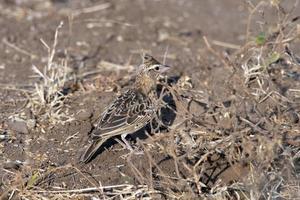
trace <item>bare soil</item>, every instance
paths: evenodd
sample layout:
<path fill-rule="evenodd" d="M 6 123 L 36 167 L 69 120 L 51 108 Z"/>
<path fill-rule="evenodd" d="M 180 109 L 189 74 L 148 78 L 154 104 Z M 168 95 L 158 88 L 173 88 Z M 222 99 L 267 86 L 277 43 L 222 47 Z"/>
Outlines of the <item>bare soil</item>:
<path fill-rule="evenodd" d="M 263 199 L 268 197 L 267 188 L 280 193 L 299 186 L 300 155 L 299 100 L 300 70 L 299 66 L 292 68 L 283 57 L 281 62 L 276 62 L 269 71 L 268 86 L 261 84 L 271 91 L 275 91 L 280 95 L 264 94 L 265 98 L 256 99 L 253 94 L 257 85 L 245 84 L 242 69 L 248 54 L 241 58 L 237 52 L 246 44 L 247 25 L 249 18 L 249 5 L 244 1 L 229 0 L 223 1 L 212 0 L 208 1 L 191 0 L 187 1 L 161 0 L 116 0 L 106 1 L 54 0 L 50 1 L 28 0 L 2 0 L 0 4 L 0 42 L 0 134 L 8 138 L 0 140 L 0 199 L 9 199 L 12 190 L 21 195 L 32 195 L 32 199 L 39 199 L 34 191 L 42 190 L 53 191 L 128 184 L 136 186 L 147 185 L 162 193 L 153 199 L 190 199 L 199 197 L 218 198 L 205 196 L 219 193 L 218 187 L 228 186 L 226 198 L 249 197 L 251 191 L 258 191 L 262 194 L 252 199 Z M 167 76 L 174 77 L 189 77 L 193 85 L 193 91 L 201 91 L 200 102 L 191 105 L 190 112 L 201 117 L 197 127 L 204 142 L 209 140 L 216 143 L 225 138 L 229 139 L 213 150 L 208 146 L 197 149 L 198 155 L 183 157 L 190 147 L 183 146 L 180 153 L 178 149 L 172 149 L 180 137 L 166 132 L 139 140 L 134 137 L 130 139 L 133 145 L 146 152 L 139 155 L 132 155 L 118 143 L 112 140 L 100 154 L 87 164 L 78 163 L 80 156 L 88 144 L 89 134 L 101 113 L 110 102 L 122 91 L 131 85 L 135 67 L 141 62 L 142 52 L 148 52 L 159 60 L 173 67 Z M 62 59 L 67 58 L 69 67 L 79 76 L 94 71 L 75 83 L 70 82 L 65 88 L 67 92 L 62 110 L 74 119 L 63 123 L 55 123 L 36 116 L 28 105 L 28 96 L 40 79 L 34 76 L 33 65 L 42 70 L 47 61 L 48 53 L 41 39 L 51 46 L 53 43 L 55 30 L 62 20 L 64 24 L 59 32 L 55 58 Z M 251 40 L 255 40 L 255 36 L 264 31 L 271 31 L 261 27 L 275 27 L 278 11 L 270 6 L 264 7 L 265 15 L 254 16 L 250 25 Z M 234 191 L 232 184 L 247 182 L 250 173 L 256 175 L 257 184 L 244 190 Z M 76 193 L 70 199 L 105 195 L 117 198 L 125 197 L 129 194 L 118 195 L 112 189 L 110 196 L 107 191 L 99 191 L 76 197 Z M 292 174 L 293 186 L 289 188 L 274 188 L 280 178 L 286 183 L 286 178 Z M 299 38 L 288 46 L 295 55 L 300 55 Z M 102 66 L 103 61 L 120 66 L 116 69 Z M 289 18 L 293 20 L 300 12 L 299 4 Z M 188 170 L 189 165 L 196 166 L 201 165 L 201 170 L 193 172 Z M 288 11 L 295 5 L 291 1 L 281 6 Z M 193 177 L 194 173 L 199 174 L 199 182 L 203 183 L 200 189 Z M 299 190 L 292 194 L 294 199 L 300 199 Z M 213 49 L 209 48 L 202 37 L 207 38 Z M 55 194 L 39 193 L 45 197 L 50 198 Z M 12 120 L 16 117 L 23 119 L 19 124 Z M 268 174 L 268 170 L 275 169 L 278 174 Z M 28 122 L 30 118 L 34 123 L 33 127 L 29 127 Z M 230 64 L 227 58 L 238 57 Z M 294 166 L 284 165 L 289 159 Z M 143 198 L 143 194 L 137 193 L 135 198 Z M 289 77 L 282 75 L 291 69 Z M 164 182 L 166 177 L 172 177 L 170 182 Z M 264 176 L 268 177 L 262 181 L 257 179 Z M 292 94 L 289 89 L 299 90 Z M 229 147 L 232 143 L 237 145 L 233 148 Z M 266 152 L 273 152 L 269 155 L 262 155 Z M 178 155 L 178 160 L 174 159 L 174 154 Z M 254 138 L 250 142 L 246 138 Z M 236 157 L 238 151 L 241 157 Z M 70 18 L 71 11 L 74 16 Z M 288 151 L 289 157 L 285 157 Z"/>

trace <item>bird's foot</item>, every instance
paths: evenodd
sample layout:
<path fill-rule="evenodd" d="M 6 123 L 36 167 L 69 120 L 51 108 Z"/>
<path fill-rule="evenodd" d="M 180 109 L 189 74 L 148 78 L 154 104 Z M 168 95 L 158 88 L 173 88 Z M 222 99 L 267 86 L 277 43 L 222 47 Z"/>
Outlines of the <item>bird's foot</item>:
<path fill-rule="evenodd" d="M 125 143 L 120 140 L 116 138 L 114 139 L 123 147 L 119 148 L 113 149 L 113 151 L 121 151 L 129 149 L 128 148 L 126 144 L 123 144 Z"/>
<path fill-rule="evenodd" d="M 137 148 L 135 149 L 134 150 L 129 152 L 130 153 L 123 154 L 125 155 L 119 156 L 123 159 L 125 159 L 132 156 L 133 155 L 137 155 L 137 156 L 145 154 L 143 153 L 145 152 Z"/>
<path fill-rule="evenodd" d="M 144 153 L 145 152 L 137 147 L 132 147 L 127 140 L 125 144 L 124 140 L 122 140 L 122 141 L 116 138 L 115 140 L 122 146 L 122 148 L 116 149 L 113 150 L 116 151 L 121 151 L 126 150 L 126 149 L 130 151 L 130 152 L 124 155 L 123 156 L 123 157 L 127 157 L 129 155 L 143 155 Z"/>

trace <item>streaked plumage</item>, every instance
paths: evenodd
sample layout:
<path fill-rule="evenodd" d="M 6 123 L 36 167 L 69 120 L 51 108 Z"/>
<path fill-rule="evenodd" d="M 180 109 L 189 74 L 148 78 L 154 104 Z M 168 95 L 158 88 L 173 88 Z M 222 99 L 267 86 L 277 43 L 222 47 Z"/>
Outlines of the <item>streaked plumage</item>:
<path fill-rule="evenodd" d="M 140 66 L 140 71 L 138 72 L 134 86 L 123 93 L 113 101 L 111 105 L 102 113 L 95 129 L 92 133 L 91 137 L 93 141 L 81 157 L 81 161 L 86 163 L 90 161 L 90 160 L 101 146 L 105 142 L 109 139 L 116 136 L 121 135 L 123 140 L 129 148 L 131 148 L 125 138 L 127 134 L 132 134 L 145 126 L 152 120 L 156 112 L 155 101 L 157 99 L 156 88 L 157 79 L 162 72 L 166 71 L 169 67 L 161 64 L 150 55 L 145 55 L 143 62 Z"/>

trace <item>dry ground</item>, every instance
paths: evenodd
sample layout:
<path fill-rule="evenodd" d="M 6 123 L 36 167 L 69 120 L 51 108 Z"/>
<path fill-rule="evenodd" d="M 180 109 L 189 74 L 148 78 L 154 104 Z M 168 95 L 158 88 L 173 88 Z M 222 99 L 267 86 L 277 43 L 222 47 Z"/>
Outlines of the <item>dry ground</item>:
<path fill-rule="evenodd" d="M 265 199 L 300 199 L 300 121 L 300 56 L 300 28 L 299 21 L 300 5 L 291 0 L 254 1 L 232 0 L 221 1 L 177 0 L 113 0 L 109 1 L 51 0 L 1 0 L 0 5 L 0 34 L 1 38 L 0 67 L 0 199 L 140 199 Z M 111 141 L 101 153 L 88 164 L 79 163 L 78 159 L 87 144 L 88 136 L 101 112 L 116 95 L 132 84 L 135 68 L 140 63 L 142 52 L 149 52 L 160 61 L 164 61 L 173 68 L 168 75 L 172 81 L 170 90 L 176 105 L 176 118 L 169 128 L 148 136 L 142 133 L 137 134 L 141 140 L 131 137 L 132 143 L 145 153 L 133 156 L 119 144 Z"/>

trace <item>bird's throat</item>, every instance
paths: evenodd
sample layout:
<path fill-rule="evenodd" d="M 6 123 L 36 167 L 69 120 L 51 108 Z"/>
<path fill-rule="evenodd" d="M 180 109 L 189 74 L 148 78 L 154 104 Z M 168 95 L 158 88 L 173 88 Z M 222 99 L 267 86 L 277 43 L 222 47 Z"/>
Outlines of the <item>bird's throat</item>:
<path fill-rule="evenodd" d="M 150 94 L 148 93 L 152 93 L 151 92 L 156 90 L 156 80 L 154 80 L 150 77 L 146 75 L 141 76 L 137 77 L 136 81 L 137 87 L 143 94 L 148 95 Z"/>

